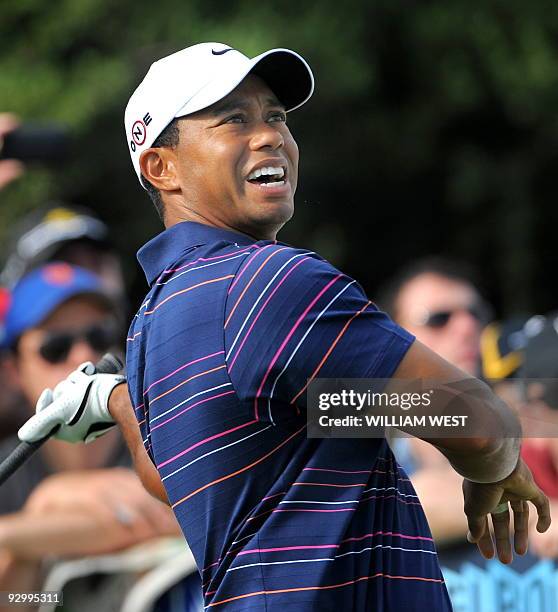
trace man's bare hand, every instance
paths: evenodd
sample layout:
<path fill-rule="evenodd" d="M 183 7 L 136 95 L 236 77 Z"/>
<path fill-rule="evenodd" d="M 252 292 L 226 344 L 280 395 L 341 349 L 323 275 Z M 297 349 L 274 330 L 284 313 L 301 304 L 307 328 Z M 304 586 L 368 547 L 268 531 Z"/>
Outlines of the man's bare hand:
<path fill-rule="evenodd" d="M 20 176 L 24 172 L 24 167 L 22 163 L 16 160 L 0 160 L 0 190 L 5 186 Z M 3 139 L 6 134 L 14 130 L 19 124 L 17 117 L 9 113 L 0 113 L 0 152 L 3 144 Z"/>
<path fill-rule="evenodd" d="M 464 507 L 469 527 L 468 540 L 472 543 L 476 543 L 482 555 L 489 560 L 496 553 L 502 563 L 511 563 L 513 556 L 510 540 L 510 511 L 492 513 L 499 505 L 509 502 L 513 511 L 513 525 L 514 549 L 517 554 L 525 554 L 528 546 L 529 509 L 527 502 L 531 502 L 536 508 L 538 515 L 536 526 L 538 532 L 543 533 L 549 528 L 551 521 L 549 500 L 534 482 L 531 472 L 521 458 L 512 474 L 500 482 L 487 484 L 475 483 L 467 480 L 463 481 Z M 492 518 L 492 531 L 488 519 L 489 513 Z"/>

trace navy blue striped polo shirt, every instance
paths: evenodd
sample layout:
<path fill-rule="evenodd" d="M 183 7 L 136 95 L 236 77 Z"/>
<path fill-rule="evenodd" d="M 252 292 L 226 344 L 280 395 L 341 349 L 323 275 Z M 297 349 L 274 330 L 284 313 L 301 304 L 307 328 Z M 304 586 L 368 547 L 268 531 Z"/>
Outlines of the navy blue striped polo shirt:
<path fill-rule="evenodd" d="M 151 288 L 130 327 L 127 360 L 129 389 L 147 452 L 157 467 L 172 506 L 201 573 L 205 610 L 335 611 L 451 609 L 430 531 L 415 491 L 383 439 L 306 439 L 306 387 L 314 377 L 387 378 L 392 375 L 414 339 L 375 307 L 358 284 L 316 254 L 273 241 L 257 241 L 245 235 L 192 222 L 184 222 L 171 227 L 145 245 L 137 254 Z"/>

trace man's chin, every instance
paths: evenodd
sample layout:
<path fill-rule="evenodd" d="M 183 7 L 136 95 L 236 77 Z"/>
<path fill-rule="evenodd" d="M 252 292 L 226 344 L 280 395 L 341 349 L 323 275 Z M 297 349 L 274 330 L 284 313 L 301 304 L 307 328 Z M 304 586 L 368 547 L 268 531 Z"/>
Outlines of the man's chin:
<path fill-rule="evenodd" d="M 266 200 L 257 204 L 257 215 L 260 222 L 264 224 L 276 224 L 283 225 L 291 219 L 294 213 L 294 204 L 292 201 L 278 200 Z"/>
<path fill-rule="evenodd" d="M 261 203 L 256 206 L 252 207 L 251 212 L 245 219 L 243 231 L 248 234 L 262 240 L 275 239 L 277 233 L 290 219 L 293 215 L 294 209 L 286 203 Z"/>

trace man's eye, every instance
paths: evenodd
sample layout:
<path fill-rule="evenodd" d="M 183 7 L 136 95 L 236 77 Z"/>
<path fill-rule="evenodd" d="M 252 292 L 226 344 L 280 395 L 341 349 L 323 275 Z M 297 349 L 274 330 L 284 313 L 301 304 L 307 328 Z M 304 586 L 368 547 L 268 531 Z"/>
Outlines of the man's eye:
<path fill-rule="evenodd" d="M 243 123 L 245 120 L 244 116 L 239 114 L 237 114 L 227 118 L 224 123 Z"/>
<path fill-rule="evenodd" d="M 284 111 L 278 111 L 272 113 L 269 120 L 275 122 L 286 122 L 287 119 L 286 114 Z"/>

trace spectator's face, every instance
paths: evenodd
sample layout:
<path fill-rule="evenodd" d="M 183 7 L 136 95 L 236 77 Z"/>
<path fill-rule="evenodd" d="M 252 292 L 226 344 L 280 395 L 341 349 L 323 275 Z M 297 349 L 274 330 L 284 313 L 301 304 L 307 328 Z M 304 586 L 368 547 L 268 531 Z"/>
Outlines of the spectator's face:
<path fill-rule="evenodd" d="M 416 336 L 420 341 L 454 365 L 474 376 L 478 373 L 481 322 L 475 312 L 480 312 L 480 298 L 474 288 L 467 283 L 426 272 L 416 277 L 403 286 L 396 301 L 395 308 L 397 322 Z"/>
<path fill-rule="evenodd" d="M 115 322 L 114 317 L 99 303 L 89 297 L 77 296 L 60 305 L 40 326 L 30 329 L 23 333 L 19 340 L 15 364 L 20 386 L 29 403 L 34 406 L 41 392 L 46 388 L 53 388 L 84 361 L 98 361 L 105 351 L 93 348 L 79 332 L 93 331 L 98 341 L 104 331 L 106 339 L 114 338 Z M 68 351 L 60 350 L 64 343 L 64 335 L 68 338 L 67 334 L 77 334 Z M 51 362 L 54 355 L 56 362 Z M 51 359 L 44 358 L 43 353 Z"/>
<path fill-rule="evenodd" d="M 181 190 L 181 200 L 187 208 L 201 216 L 200 221 L 240 231 L 258 238 L 273 238 L 280 227 L 292 216 L 294 209 L 294 195 L 297 183 L 298 148 L 285 122 L 284 108 L 264 82 L 256 76 L 248 76 L 234 91 L 213 106 L 180 121 L 180 139 L 176 150 L 176 171 Z M 248 178 L 254 170 L 263 167 L 280 168 L 284 175 L 268 176 L 266 180 Z"/>

